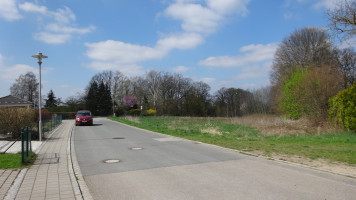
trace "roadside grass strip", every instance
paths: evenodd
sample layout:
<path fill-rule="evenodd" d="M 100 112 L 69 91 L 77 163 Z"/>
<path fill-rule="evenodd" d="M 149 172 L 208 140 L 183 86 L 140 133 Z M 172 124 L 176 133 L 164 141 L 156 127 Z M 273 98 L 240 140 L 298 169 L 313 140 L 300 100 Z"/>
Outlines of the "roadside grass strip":
<path fill-rule="evenodd" d="M 263 135 L 256 129 L 249 126 L 233 123 L 229 123 L 220 118 L 180 117 L 137 117 L 133 120 L 132 116 L 128 119 L 124 117 L 109 118 L 109 119 L 144 129 L 165 134 L 188 139 L 220 146 L 241 151 L 254 152 L 258 152 L 266 156 L 273 154 L 280 154 L 292 156 L 302 156 L 311 159 L 326 159 L 326 160 L 346 163 L 356 165 L 356 134 L 351 132 L 338 132 L 324 133 L 316 135 L 306 133 L 294 134 L 277 134 Z"/>

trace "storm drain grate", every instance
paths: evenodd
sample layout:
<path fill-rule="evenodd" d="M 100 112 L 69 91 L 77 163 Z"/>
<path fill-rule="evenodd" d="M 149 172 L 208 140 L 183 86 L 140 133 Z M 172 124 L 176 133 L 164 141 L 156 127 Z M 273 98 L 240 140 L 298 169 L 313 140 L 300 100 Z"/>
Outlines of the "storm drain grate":
<path fill-rule="evenodd" d="M 118 163 L 121 161 L 118 159 L 106 159 L 108 160 L 103 160 L 103 163 L 110 164 Z"/>
<path fill-rule="evenodd" d="M 128 149 L 132 150 L 143 150 L 143 148 L 139 147 L 132 147 Z"/>

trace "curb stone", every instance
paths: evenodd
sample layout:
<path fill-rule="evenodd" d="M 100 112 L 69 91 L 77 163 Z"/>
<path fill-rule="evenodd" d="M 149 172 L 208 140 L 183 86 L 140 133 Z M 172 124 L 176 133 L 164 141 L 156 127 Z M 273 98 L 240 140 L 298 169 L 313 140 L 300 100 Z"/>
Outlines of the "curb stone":
<path fill-rule="evenodd" d="M 72 180 L 76 181 L 77 185 L 78 186 L 74 186 L 76 190 L 75 192 L 76 197 L 81 197 L 81 199 L 86 200 L 93 200 L 93 198 L 85 182 L 84 178 L 82 174 L 77 160 L 74 145 L 74 141 L 73 143 L 74 137 L 74 133 L 73 135 L 74 130 L 74 126 L 73 125 L 71 132 L 70 137 L 68 141 L 68 145 L 70 145 L 70 155 L 71 160 L 68 163 L 72 169 L 70 172 L 70 177 L 71 175 Z"/>

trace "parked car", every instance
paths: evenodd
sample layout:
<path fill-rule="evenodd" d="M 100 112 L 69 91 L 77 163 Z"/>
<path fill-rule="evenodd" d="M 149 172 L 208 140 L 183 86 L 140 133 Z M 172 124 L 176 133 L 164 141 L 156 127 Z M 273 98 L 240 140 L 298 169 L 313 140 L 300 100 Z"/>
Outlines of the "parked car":
<path fill-rule="evenodd" d="M 75 120 L 76 127 L 78 125 L 91 125 L 89 126 L 93 125 L 93 118 L 91 112 L 88 110 L 79 110 L 76 115 Z"/>

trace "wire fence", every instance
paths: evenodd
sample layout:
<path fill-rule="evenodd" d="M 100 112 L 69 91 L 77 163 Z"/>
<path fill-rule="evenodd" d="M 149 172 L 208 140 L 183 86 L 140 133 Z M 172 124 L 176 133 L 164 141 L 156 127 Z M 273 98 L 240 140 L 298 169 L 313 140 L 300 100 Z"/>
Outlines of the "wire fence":
<path fill-rule="evenodd" d="M 62 123 L 62 115 L 52 115 L 51 119 L 42 121 L 42 132 L 44 133 L 49 132 L 56 128 L 56 127 Z"/>

